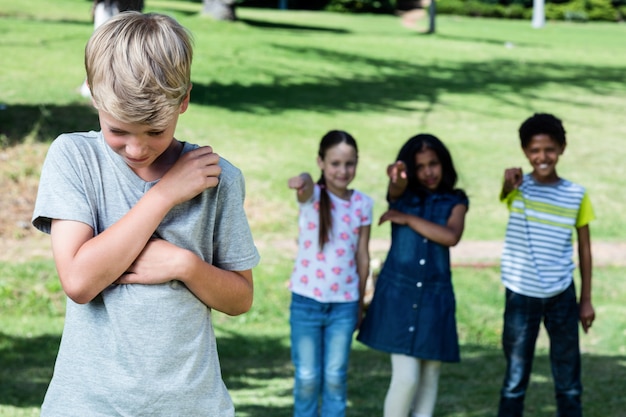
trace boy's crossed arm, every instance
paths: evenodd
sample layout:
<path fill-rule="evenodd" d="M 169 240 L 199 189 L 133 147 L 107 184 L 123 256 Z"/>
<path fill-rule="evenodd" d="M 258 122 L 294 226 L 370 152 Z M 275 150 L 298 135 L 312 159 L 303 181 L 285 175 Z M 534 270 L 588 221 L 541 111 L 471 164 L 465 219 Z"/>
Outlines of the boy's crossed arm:
<path fill-rule="evenodd" d="M 230 315 L 236 315 L 244 313 L 251 307 L 252 301 L 253 283 L 251 270 L 241 271 L 227 271 L 214 266 L 204 261 L 193 252 L 181 248 L 163 239 L 151 239 L 137 258 L 120 278 L 114 282 L 118 284 L 160 284 L 176 279 L 182 282 L 206 305 L 217 310 Z"/>
<path fill-rule="evenodd" d="M 87 303 L 111 284 L 135 283 L 156 284 L 176 279 L 181 281 L 203 302 L 208 306 L 232 315 L 241 314 L 250 308 L 252 301 L 252 274 L 250 270 L 236 272 L 223 270 L 208 264 L 191 252 L 161 240 L 151 240 L 152 235 L 167 213 L 176 205 L 194 197 L 206 189 L 217 186 L 221 169 L 219 165 L 219 155 L 213 153 L 211 147 L 202 147 L 183 155 L 153 188 L 149 190 L 120 220 L 95 237 L 91 226 L 80 222 L 63 220 L 53 220 L 51 231 L 53 253 L 58 273 L 64 290 L 71 299 L 78 303 Z"/>

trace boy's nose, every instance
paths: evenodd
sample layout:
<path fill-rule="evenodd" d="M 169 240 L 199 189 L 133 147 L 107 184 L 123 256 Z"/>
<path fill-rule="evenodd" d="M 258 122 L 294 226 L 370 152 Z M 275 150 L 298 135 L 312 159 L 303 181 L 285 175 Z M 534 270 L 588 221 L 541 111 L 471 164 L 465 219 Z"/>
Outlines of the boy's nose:
<path fill-rule="evenodd" d="M 130 140 L 126 145 L 125 150 L 128 156 L 132 157 L 136 157 L 141 156 L 144 152 L 144 146 L 140 141 L 134 140 Z"/>

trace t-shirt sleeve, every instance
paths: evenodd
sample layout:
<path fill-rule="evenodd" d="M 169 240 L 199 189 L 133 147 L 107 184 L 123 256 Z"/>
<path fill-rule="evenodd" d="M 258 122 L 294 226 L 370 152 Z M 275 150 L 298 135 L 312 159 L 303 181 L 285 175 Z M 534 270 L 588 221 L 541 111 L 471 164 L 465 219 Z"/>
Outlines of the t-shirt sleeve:
<path fill-rule="evenodd" d="M 361 226 L 368 226 L 372 224 L 373 212 L 373 199 L 363 193 L 362 198 L 363 204 L 361 212 Z"/>
<path fill-rule="evenodd" d="M 58 219 L 78 221 L 94 227 L 93 212 L 90 208 L 89 199 L 85 187 L 89 173 L 84 160 L 69 135 L 61 135 L 51 144 L 43 165 L 32 220 L 34 227 L 43 232 L 50 233 L 52 219 Z"/>
<path fill-rule="evenodd" d="M 521 191 L 518 189 L 514 189 L 505 196 L 500 198 L 501 202 L 506 204 L 508 209 L 510 210 L 515 199 Z"/>
<path fill-rule="evenodd" d="M 581 202 L 576 221 L 576 228 L 582 227 L 588 225 L 591 221 L 595 219 L 595 215 L 592 207 L 590 199 L 586 191 Z"/>
<path fill-rule="evenodd" d="M 239 170 L 234 168 L 232 177 L 220 196 L 217 209 L 215 223 L 214 250 L 213 263 L 223 269 L 233 271 L 241 271 L 251 269 L 258 264 L 260 257 L 255 245 L 244 208 L 245 190 L 245 184 L 243 176 Z"/>
<path fill-rule="evenodd" d="M 459 198 L 459 199 L 457 204 L 464 205 L 469 211 L 469 206 L 470 204 L 469 199 L 465 193 L 463 193 L 457 197 Z"/>

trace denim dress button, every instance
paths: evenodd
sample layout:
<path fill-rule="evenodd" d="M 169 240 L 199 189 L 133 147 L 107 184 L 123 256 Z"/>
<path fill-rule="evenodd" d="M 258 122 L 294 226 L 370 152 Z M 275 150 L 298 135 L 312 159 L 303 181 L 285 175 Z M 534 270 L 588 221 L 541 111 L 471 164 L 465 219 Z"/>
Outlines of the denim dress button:
<path fill-rule="evenodd" d="M 418 305 L 417 304 L 413 304 L 412 307 L 413 309 L 417 309 Z"/>
<path fill-rule="evenodd" d="M 414 332 L 414 330 L 415 330 L 413 326 L 412 326 L 408 328 L 409 332 Z"/>
<path fill-rule="evenodd" d="M 426 263 L 425 259 L 420 259 L 419 263 L 420 265 L 424 265 Z"/>
<path fill-rule="evenodd" d="M 422 282 L 419 282 L 415 285 L 419 288 L 423 287 L 422 286 Z"/>

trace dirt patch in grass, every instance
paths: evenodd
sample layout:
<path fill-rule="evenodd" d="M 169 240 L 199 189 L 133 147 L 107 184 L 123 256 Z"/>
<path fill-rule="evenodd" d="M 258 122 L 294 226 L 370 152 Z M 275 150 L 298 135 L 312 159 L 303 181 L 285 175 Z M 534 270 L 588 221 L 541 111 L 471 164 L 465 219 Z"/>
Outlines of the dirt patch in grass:
<path fill-rule="evenodd" d="M 21 261 L 41 256 L 46 252 L 48 253 L 49 239 L 43 234 L 33 228 L 30 221 L 32 214 L 37 191 L 39 177 L 42 165 L 48 145 L 44 144 L 21 144 L 14 146 L 0 149 L 0 260 Z"/>

